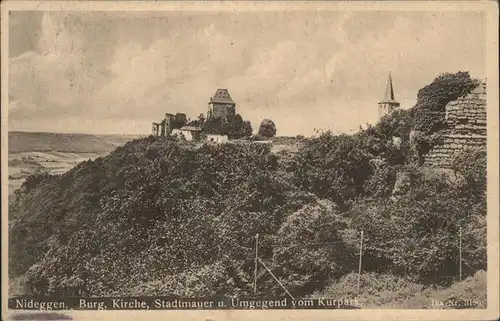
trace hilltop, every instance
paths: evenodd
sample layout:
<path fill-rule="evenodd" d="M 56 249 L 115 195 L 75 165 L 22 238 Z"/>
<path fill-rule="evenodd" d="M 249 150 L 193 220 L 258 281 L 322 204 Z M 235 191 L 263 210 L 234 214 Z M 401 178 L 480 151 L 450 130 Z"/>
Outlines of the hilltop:
<path fill-rule="evenodd" d="M 102 157 L 82 162 L 62 175 L 37 175 L 28 177 L 19 190 L 11 207 L 9 274 L 12 279 L 24 279 L 25 291 L 30 294 L 77 295 L 164 295 L 213 298 L 222 296 L 273 297 L 285 295 L 279 285 L 261 268 L 259 272 L 258 292 L 253 291 L 255 236 L 259 233 L 259 256 L 295 297 L 306 297 L 321 293 L 349 294 L 353 286 L 347 287 L 358 267 L 360 231 L 364 231 L 362 290 L 367 300 L 375 283 L 378 291 L 394 292 L 403 285 L 412 293 L 435 287 L 442 295 L 459 278 L 457 236 L 460 228 L 464 228 L 463 246 L 464 278 L 486 269 L 485 235 L 486 199 L 486 150 L 466 150 L 453 161 L 452 174 L 421 167 L 415 160 L 408 138 L 417 118 L 412 111 L 397 111 L 385 117 L 376 125 L 353 135 L 335 135 L 329 132 L 310 138 L 276 140 L 283 145 L 299 141 L 293 148 L 273 150 L 272 144 L 254 142 L 195 146 L 174 137 L 147 137 L 130 141 Z M 401 144 L 390 143 L 396 134 L 403 139 Z"/>

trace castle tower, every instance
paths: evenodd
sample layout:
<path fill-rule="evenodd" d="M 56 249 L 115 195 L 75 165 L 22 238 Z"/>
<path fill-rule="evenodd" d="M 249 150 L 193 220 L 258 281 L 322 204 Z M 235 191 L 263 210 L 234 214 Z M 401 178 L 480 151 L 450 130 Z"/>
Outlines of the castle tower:
<path fill-rule="evenodd" d="M 213 97 L 210 98 L 208 105 L 209 108 L 208 113 L 208 118 L 222 118 L 227 120 L 230 117 L 235 115 L 235 103 L 232 99 L 227 89 L 217 89 L 217 90 Z"/>
<path fill-rule="evenodd" d="M 166 112 L 165 117 L 161 124 L 161 135 L 159 136 L 168 136 L 171 134 L 173 127 L 172 129 L 172 124 L 175 118 L 175 117 L 173 114 L 167 113 Z"/>
<path fill-rule="evenodd" d="M 385 95 L 383 100 L 378 103 L 379 113 L 379 119 L 380 119 L 384 116 L 389 114 L 394 110 L 400 106 L 400 103 L 395 100 L 394 91 L 392 81 L 391 73 L 389 71 L 389 75 L 386 87 Z"/>

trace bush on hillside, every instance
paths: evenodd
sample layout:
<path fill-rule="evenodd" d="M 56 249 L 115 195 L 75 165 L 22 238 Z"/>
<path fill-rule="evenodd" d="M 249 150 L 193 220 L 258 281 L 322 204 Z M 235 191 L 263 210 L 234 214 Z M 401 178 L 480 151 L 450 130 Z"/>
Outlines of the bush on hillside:
<path fill-rule="evenodd" d="M 483 270 L 479 270 L 473 275 L 468 277 L 461 282 L 456 282 L 446 289 L 441 289 L 427 288 L 420 292 L 417 292 L 413 297 L 398 303 L 399 308 L 412 309 L 473 309 L 471 308 L 483 309 L 487 308 L 487 273 Z"/>
<path fill-rule="evenodd" d="M 367 179 L 364 183 L 363 188 L 366 194 L 370 196 L 378 198 L 391 196 L 393 191 L 396 180 L 396 172 L 395 168 L 386 164 L 382 164 L 384 165 L 375 166 L 373 172 Z"/>
<path fill-rule="evenodd" d="M 391 165 L 402 165 L 406 163 L 410 150 L 410 133 L 413 126 L 413 118 L 408 110 L 397 110 L 385 116 L 374 126 L 369 126 L 355 135 L 360 139 L 360 144 L 373 155 L 385 159 Z M 396 139 L 400 140 L 399 144 L 394 141 Z"/>
<path fill-rule="evenodd" d="M 417 283 L 406 277 L 402 276 L 395 276 L 390 274 L 362 273 L 360 279 L 359 296 L 358 300 L 363 308 L 377 308 L 382 307 L 386 308 L 425 309 L 486 308 L 486 272 L 480 269 L 479 271 L 460 282 L 455 282 L 447 289 L 437 286 L 429 286 Z M 358 277 L 358 273 L 350 273 L 335 281 L 322 291 L 312 295 L 313 298 L 353 298 L 357 296 Z M 438 305 L 438 303 L 447 303 L 448 306 Z M 456 306 L 448 305 L 455 302 Z"/>
<path fill-rule="evenodd" d="M 209 118 L 203 122 L 203 129 L 204 133 L 209 134 L 214 134 L 227 135 L 231 139 L 237 139 L 247 137 L 252 134 L 252 129 L 250 121 L 244 121 L 240 114 L 236 114 L 234 117 L 230 117 L 226 120 L 221 118 Z"/>
<path fill-rule="evenodd" d="M 274 244 L 270 246 L 273 250 L 273 261 L 267 262 L 288 290 L 298 297 L 319 288 L 330 280 L 339 277 L 354 267 L 356 263 L 355 256 L 346 246 L 339 232 L 347 227 L 348 222 L 338 210 L 336 205 L 330 201 L 318 199 L 295 212 L 287 217 L 276 234 Z M 285 295 L 283 291 L 269 275 L 266 276 L 270 283 L 275 285 L 276 292 Z M 264 242 L 263 249 L 267 248 Z"/>
<path fill-rule="evenodd" d="M 177 274 L 167 275 L 160 279 L 143 283 L 129 289 L 124 289 L 125 292 L 121 295 L 134 296 L 166 296 L 183 298 L 196 297 L 201 297 L 205 299 L 215 299 L 219 296 L 229 293 L 233 290 L 234 285 L 231 279 L 228 279 L 227 272 L 227 267 L 220 261 L 215 263 L 195 268 L 197 269 L 184 271 Z"/>
<path fill-rule="evenodd" d="M 328 199 L 336 203 L 344 209 L 348 202 L 363 193 L 363 185 L 365 181 L 370 175 L 372 171 L 370 164 L 371 155 L 364 149 L 360 145 L 360 140 L 348 135 L 341 135 L 335 136 L 330 132 L 326 132 L 317 137 L 308 140 L 299 150 L 295 157 L 295 163 L 294 182 L 303 190 L 314 193 L 319 197 Z"/>
<path fill-rule="evenodd" d="M 364 260 L 366 269 L 376 271 L 391 271 L 396 274 L 409 275 L 422 282 L 444 284 L 451 280 L 449 275 L 458 275 L 458 236 L 460 227 L 469 232 L 471 226 L 478 226 L 477 218 L 470 200 L 463 194 L 461 189 L 453 184 L 445 174 L 430 175 L 418 171 L 410 174 L 411 180 L 407 191 L 402 193 L 395 202 L 382 198 L 371 202 L 363 201 L 356 203 L 351 213 L 353 221 L 353 227 L 364 230 L 366 243 Z M 463 255 L 468 257 L 468 266 L 463 273 L 470 273 L 485 267 L 486 259 L 481 250 L 482 242 L 478 239 L 469 238 L 463 244 Z"/>
<path fill-rule="evenodd" d="M 408 165 L 409 131 L 414 124 L 413 113 L 396 111 L 376 125 L 353 135 L 337 135 L 327 132 L 313 138 L 281 139 L 285 142 L 300 142 L 297 153 L 277 153 L 268 142 L 195 146 L 174 137 L 149 137 L 127 143 L 106 157 L 81 163 L 63 175 L 30 177 L 17 193 L 9 214 L 14 218 L 9 227 L 9 274 L 14 277 L 25 275 L 28 294 L 72 296 L 169 295 L 217 298 L 221 296 L 268 297 L 284 296 L 283 290 L 260 265 L 258 293 L 253 293 L 255 234 L 259 234 L 259 257 L 295 296 L 305 296 L 321 290 L 333 280 L 337 280 L 325 292 L 335 296 L 353 293 L 355 274 L 345 274 L 357 270 L 360 231 L 364 231 L 362 275 L 362 291 L 369 301 L 380 304 L 407 298 L 410 292 L 417 292 L 429 284 L 448 284 L 458 278 L 458 231 L 462 227 L 464 277 L 486 267 L 486 162 L 485 153 L 479 151 L 459 156 L 455 163 L 455 175 Z M 226 123 L 208 122 L 218 130 L 234 130 Z M 393 143 L 392 137 L 402 137 L 401 145 Z M 454 83 L 445 77 L 439 83 Z"/>
<path fill-rule="evenodd" d="M 350 273 L 345 275 L 338 280 L 329 285 L 323 292 L 314 294 L 313 297 L 322 298 L 353 298 L 358 297 L 359 302 L 363 308 L 378 307 L 382 306 L 387 307 L 391 307 L 398 306 L 402 300 L 406 300 L 412 298 L 415 294 L 420 292 L 425 289 L 424 285 L 413 282 L 410 278 L 388 274 L 380 274 L 370 272 L 366 273 L 362 273 L 359 279 L 359 297 L 358 294 L 358 273 Z"/>
<path fill-rule="evenodd" d="M 487 179 L 486 171 L 487 163 L 487 155 L 485 147 L 480 149 L 474 149 L 466 150 L 457 155 L 452 164 L 452 168 L 465 179 L 467 192 L 474 201 L 480 202 L 485 206 L 486 197 Z"/>

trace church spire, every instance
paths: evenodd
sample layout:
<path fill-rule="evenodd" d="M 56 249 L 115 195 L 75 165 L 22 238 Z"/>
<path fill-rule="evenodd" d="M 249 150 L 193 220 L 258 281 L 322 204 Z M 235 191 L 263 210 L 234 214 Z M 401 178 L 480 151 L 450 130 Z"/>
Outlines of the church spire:
<path fill-rule="evenodd" d="M 387 101 L 394 101 L 395 99 L 393 87 L 391 73 L 389 72 L 388 80 L 387 82 L 385 94 L 384 100 Z"/>
<path fill-rule="evenodd" d="M 383 100 L 378 103 L 379 113 L 379 118 L 381 118 L 386 115 L 391 113 L 395 109 L 399 108 L 400 104 L 400 103 L 395 100 L 394 89 L 393 90 L 392 77 L 390 71 L 389 73 L 388 80 L 387 82 L 384 100 Z"/>

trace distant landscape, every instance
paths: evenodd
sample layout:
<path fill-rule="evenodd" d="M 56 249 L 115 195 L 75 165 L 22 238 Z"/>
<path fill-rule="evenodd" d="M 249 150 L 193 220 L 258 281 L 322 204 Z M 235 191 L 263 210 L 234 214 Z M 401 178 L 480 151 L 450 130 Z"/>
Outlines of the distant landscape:
<path fill-rule="evenodd" d="M 9 196 L 13 195 L 14 191 L 20 188 L 27 176 L 44 173 L 54 175 L 63 174 L 81 162 L 105 156 L 118 147 L 130 141 L 148 135 L 106 134 L 86 134 L 10 131 L 9 136 L 8 147 L 9 153 L 8 157 L 9 179 Z M 274 137 L 272 150 L 275 154 L 284 151 L 295 151 L 299 148 L 295 145 L 296 137 Z"/>
<path fill-rule="evenodd" d="M 132 140 L 143 136 L 137 135 L 129 135 L 109 134 L 105 135 L 93 134 L 61 133 L 35 132 L 9 131 L 9 153 L 31 152 L 38 151 L 36 152 L 54 151 L 74 153 L 87 153 L 104 154 L 109 152 L 118 146 Z"/>
<path fill-rule="evenodd" d="M 29 132 L 15 131 L 9 132 L 8 148 L 9 152 L 8 158 L 9 176 L 9 195 L 19 188 L 29 175 L 46 173 L 49 174 L 61 174 L 66 172 L 80 162 L 87 160 L 92 160 L 106 155 L 117 147 L 126 143 L 126 142 L 140 137 L 136 135 L 101 135 L 65 133 Z"/>

